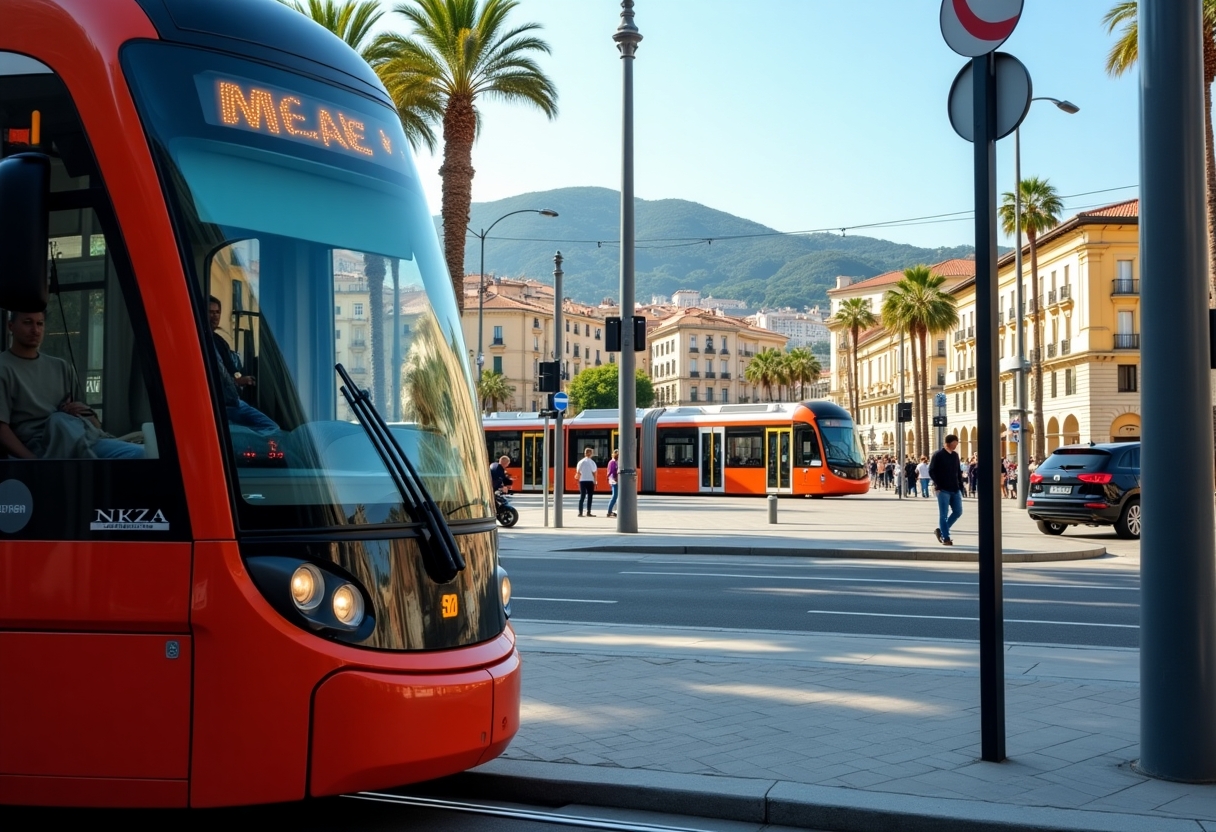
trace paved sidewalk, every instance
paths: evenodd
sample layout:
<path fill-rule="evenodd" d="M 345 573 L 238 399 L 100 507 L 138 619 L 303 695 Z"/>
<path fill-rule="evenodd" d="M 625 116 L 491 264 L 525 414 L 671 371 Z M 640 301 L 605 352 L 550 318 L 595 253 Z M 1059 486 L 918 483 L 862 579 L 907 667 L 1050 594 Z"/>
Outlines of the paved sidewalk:
<path fill-rule="evenodd" d="M 976 642 L 840 634 L 599 625 L 522 620 L 514 622 L 524 657 L 522 729 L 503 757 L 459 778 L 460 788 L 488 797 L 559 804 L 585 804 L 667 812 L 827 830 L 1183 830 L 1216 832 L 1216 785 L 1181 784 L 1145 778 L 1132 767 L 1139 753 L 1139 658 L 1137 650 L 1012 644 L 1006 650 L 1007 763 L 980 762 L 978 652 Z M 781 501 L 779 526 L 768 526 L 763 501 L 686 501 L 644 496 L 638 535 L 616 535 L 607 520 L 567 514 L 565 530 L 539 530 L 539 498 L 523 498 L 521 526 L 500 535 L 503 554 L 567 553 L 590 547 L 631 553 L 662 545 L 699 553 L 720 550 L 810 556 L 826 551 L 864 548 L 891 558 L 924 549 L 929 506 L 881 494 L 841 501 Z M 1139 570 L 1139 542 L 1116 540 L 1109 529 L 1071 530 L 1062 538 L 1045 536 L 1008 503 L 1003 515 L 1007 549 L 1046 553 L 1063 549 L 1105 547 L 1110 553 L 1084 564 L 1046 564 L 1046 569 Z M 974 509 L 957 528 L 958 548 L 974 547 Z"/>

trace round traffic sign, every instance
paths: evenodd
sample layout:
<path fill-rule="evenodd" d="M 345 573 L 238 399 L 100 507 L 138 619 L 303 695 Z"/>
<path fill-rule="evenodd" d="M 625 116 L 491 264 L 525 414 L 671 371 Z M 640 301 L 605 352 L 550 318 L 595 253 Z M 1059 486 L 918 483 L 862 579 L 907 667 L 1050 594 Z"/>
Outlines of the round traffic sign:
<path fill-rule="evenodd" d="M 1000 139 L 1012 133 L 1024 118 L 1029 109 L 1033 93 L 1031 79 L 1024 65 L 1012 55 L 997 52 L 995 56 L 996 88 L 996 134 L 993 139 Z M 969 61 L 957 75 L 950 90 L 948 101 L 948 112 L 952 126 L 961 138 L 974 142 L 974 91 L 973 64 Z"/>
<path fill-rule="evenodd" d="M 1019 431 L 1021 427 L 1020 421 L 1013 421 L 1010 425 L 1010 430 L 1015 431 Z"/>
<path fill-rule="evenodd" d="M 952 50 L 966 57 L 975 57 L 986 54 L 1000 47 L 1011 34 L 1019 21 L 1023 6 L 1023 0 L 943 0 L 940 15 L 940 26 L 944 38 Z"/>
<path fill-rule="evenodd" d="M 566 411 L 568 407 L 568 394 L 564 392 L 558 392 L 554 394 L 553 402 L 555 410 Z"/>

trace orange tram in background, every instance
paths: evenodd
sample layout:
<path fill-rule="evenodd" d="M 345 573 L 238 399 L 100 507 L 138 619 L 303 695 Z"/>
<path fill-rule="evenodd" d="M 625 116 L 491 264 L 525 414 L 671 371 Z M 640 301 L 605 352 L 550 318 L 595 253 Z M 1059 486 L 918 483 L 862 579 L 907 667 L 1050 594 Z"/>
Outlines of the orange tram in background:
<path fill-rule="evenodd" d="M 74 389 L 42 422 L 5 418 L 34 458 L 0 458 L 0 804 L 178 807 L 298 800 L 441 777 L 486 762 L 504 750 L 519 727 L 520 661 L 509 624 L 509 582 L 497 559 L 496 518 L 457 304 L 400 120 L 377 76 L 337 38 L 276 0 L 4 0 L 0 23 L 0 306 L 14 327 L 46 310 L 37 359 Z"/>
<path fill-rule="evenodd" d="M 863 449 L 848 411 L 830 402 L 814 401 L 803 403 L 696 405 L 638 410 L 638 486 L 640 493 L 835 496 L 866 493 L 870 486 Z M 491 413 L 483 419 L 488 454 L 491 460 L 510 455 L 514 491 L 541 491 L 544 478 L 544 420 L 533 413 Z M 618 443 L 618 410 L 587 410 L 564 422 L 566 456 L 565 491 L 578 493 L 575 466 L 590 446 L 597 465 L 603 469 Z M 555 421 L 550 419 L 549 463 L 551 484 Z M 611 491 L 604 475 L 597 480 L 597 491 Z"/>

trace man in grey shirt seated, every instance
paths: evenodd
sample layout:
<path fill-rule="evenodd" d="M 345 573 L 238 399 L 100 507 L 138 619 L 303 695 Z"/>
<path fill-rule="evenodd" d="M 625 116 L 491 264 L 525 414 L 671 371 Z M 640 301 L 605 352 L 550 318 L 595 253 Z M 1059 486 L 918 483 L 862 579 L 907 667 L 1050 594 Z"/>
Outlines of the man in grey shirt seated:
<path fill-rule="evenodd" d="M 116 439 L 103 431 L 94 412 L 85 404 L 75 369 L 63 360 L 40 352 L 45 326 L 45 312 L 11 312 L 7 326 L 13 338 L 9 350 L 0 353 L 0 448 L 10 456 L 24 459 L 49 458 L 143 458 L 143 446 Z"/>

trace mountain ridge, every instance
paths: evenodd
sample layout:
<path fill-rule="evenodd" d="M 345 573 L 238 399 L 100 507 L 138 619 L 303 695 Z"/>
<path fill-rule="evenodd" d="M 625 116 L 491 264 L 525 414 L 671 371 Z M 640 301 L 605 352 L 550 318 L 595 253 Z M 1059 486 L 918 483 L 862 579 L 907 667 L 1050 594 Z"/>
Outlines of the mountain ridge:
<path fill-rule="evenodd" d="M 859 279 L 902 268 L 973 255 L 973 246 L 925 248 L 863 236 L 782 233 L 757 222 L 687 200 L 670 198 L 655 200 L 635 199 L 635 258 L 636 298 L 641 302 L 682 289 L 698 289 L 705 297 L 744 300 L 750 308 L 827 306 L 827 292 L 839 274 Z M 563 256 L 563 295 L 592 305 L 619 294 L 618 250 L 620 193 L 613 189 L 585 186 L 532 192 L 472 205 L 465 255 L 466 273 L 478 273 L 482 242 L 479 238 L 489 224 L 495 224 L 485 239 L 485 273 L 513 277 L 527 277 L 552 284 L 553 256 L 560 249 Z M 528 212 L 501 219 L 512 211 L 557 210 L 555 219 Z M 440 217 L 435 217 L 436 227 L 442 235 Z"/>

